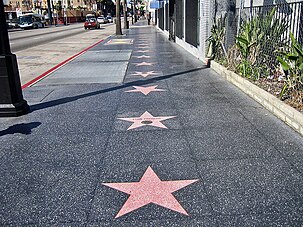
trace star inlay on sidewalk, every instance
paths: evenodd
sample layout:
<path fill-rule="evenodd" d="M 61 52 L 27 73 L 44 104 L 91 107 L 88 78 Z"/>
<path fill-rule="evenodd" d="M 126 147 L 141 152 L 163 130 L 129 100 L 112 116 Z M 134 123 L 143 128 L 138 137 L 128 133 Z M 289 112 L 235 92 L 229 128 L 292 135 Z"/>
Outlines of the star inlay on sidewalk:
<path fill-rule="evenodd" d="M 103 183 L 103 185 L 107 186 L 130 195 L 129 197 L 115 217 L 116 218 L 120 217 L 124 215 L 140 208 L 151 203 L 161 206 L 180 213 L 188 216 L 189 215 L 185 209 L 181 205 L 177 200 L 172 193 L 177 191 L 199 180 L 198 179 L 190 180 L 163 181 L 160 179 L 150 166 L 149 166 L 142 177 L 139 182 L 112 183 Z"/>
<path fill-rule="evenodd" d="M 123 118 L 119 118 L 117 119 L 126 121 L 130 122 L 134 122 L 133 123 L 127 130 L 129 130 L 137 128 L 144 126 L 152 126 L 167 129 L 167 127 L 163 124 L 160 122 L 169 119 L 175 118 L 177 116 L 171 116 L 155 117 L 152 115 L 147 111 L 140 116 L 141 117 Z"/>
<path fill-rule="evenodd" d="M 157 73 L 154 71 L 151 71 L 147 72 L 135 72 L 135 74 L 130 74 L 136 76 L 141 76 L 145 78 L 146 77 L 153 75 L 159 75 L 159 73 Z"/>
<path fill-rule="evenodd" d="M 151 51 L 148 50 L 139 50 L 134 52 L 141 53 L 147 53 Z"/>
<path fill-rule="evenodd" d="M 145 49 L 149 48 L 149 46 L 138 46 L 137 48 Z"/>
<path fill-rule="evenodd" d="M 142 62 L 140 63 L 132 63 L 135 64 L 137 66 L 151 66 L 155 64 L 155 63 Z"/>
<path fill-rule="evenodd" d="M 145 58 L 149 58 L 151 57 L 146 55 L 143 55 L 139 56 L 132 56 L 135 58 L 140 59 Z"/>
<path fill-rule="evenodd" d="M 139 86 L 134 86 L 132 87 L 136 89 L 132 90 L 126 91 L 124 92 L 140 92 L 144 94 L 144 95 L 148 95 L 151 92 L 162 91 L 166 91 L 163 89 L 157 89 L 158 85 L 156 85 L 154 86 L 145 87 Z"/>

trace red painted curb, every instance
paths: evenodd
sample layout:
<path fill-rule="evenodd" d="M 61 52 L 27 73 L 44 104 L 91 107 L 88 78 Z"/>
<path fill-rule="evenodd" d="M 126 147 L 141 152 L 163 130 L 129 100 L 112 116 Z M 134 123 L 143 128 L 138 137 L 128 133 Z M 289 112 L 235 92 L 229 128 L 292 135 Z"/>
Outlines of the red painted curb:
<path fill-rule="evenodd" d="M 21 88 L 24 89 L 31 86 L 36 83 L 48 76 L 48 75 L 52 73 L 61 67 L 73 60 L 77 57 L 84 53 L 88 50 L 92 48 L 102 42 L 104 40 L 101 40 L 96 43 L 86 48 L 80 52 L 71 57 L 64 61 L 58 64 L 52 68 L 42 74 L 34 79 L 23 85 Z"/>

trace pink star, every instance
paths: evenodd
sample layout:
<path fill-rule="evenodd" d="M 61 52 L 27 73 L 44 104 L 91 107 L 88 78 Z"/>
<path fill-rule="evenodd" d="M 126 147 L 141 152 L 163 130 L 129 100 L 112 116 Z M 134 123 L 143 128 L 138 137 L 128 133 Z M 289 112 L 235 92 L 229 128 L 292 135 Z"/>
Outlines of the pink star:
<path fill-rule="evenodd" d="M 151 126 L 168 129 L 167 128 L 163 123 L 162 125 L 161 121 L 177 117 L 175 116 L 156 117 L 155 117 L 150 114 L 150 113 L 146 111 L 146 112 L 141 115 L 140 117 L 128 118 L 118 118 L 118 119 L 126 121 L 133 122 L 133 124 L 126 130 L 129 130 L 137 128 L 148 125 Z"/>
<path fill-rule="evenodd" d="M 160 74 L 153 71 L 150 71 L 145 73 L 143 72 L 136 72 L 135 74 L 131 74 L 137 76 L 141 76 L 145 78 L 146 77 L 150 76 L 151 75 L 158 75 Z"/>
<path fill-rule="evenodd" d="M 149 58 L 151 57 L 146 55 L 143 55 L 139 56 L 135 56 L 133 57 L 140 59 L 145 58 Z"/>
<path fill-rule="evenodd" d="M 151 66 L 155 64 L 155 63 L 142 62 L 140 63 L 132 63 L 135 64 L 137 66 Z"/>
<path fill-rule="evenodd" d="M 103 183 L 103 185 L 107 186 L 130 195 L 129 197 L 115 217 L 116 218 L 120 217 L 124 215 L 140 208 L 151 203 L 161 206 L 180 213 L 188 216 L 189 215 L 185 209 L 181 205 L 177 200 L 172 193 L 177 191 L 199 180 L 198 179 L 190 180 L 163 181 L 160 179 L 150 166 L 149 166 L 142 177 L 139 182 L 112 183 Z"/>
<path fill-rule="evenodd" d="M 162 89 L 157 89 L 158 85 L 155 86 L 144 87 L 138 86 L 132 86 L 136 89 L 127 91 L 124 92 L 140 92 L 144 94 L 144 95 L 148 95 L 150 92 L 159 91 L 166 91 Z"/>
<path fill-rule="evenodd" d="M 145 45 L 147 46 L 139 46 L 136 48 L 140 48 L 144 49 L 149 48 L 149 46 Z"/>
<path fill-rule="evenodd" d="M 139 50 L 134 52 L 141 53 L 146 53 L 151 51 L 148 50 Z"/>

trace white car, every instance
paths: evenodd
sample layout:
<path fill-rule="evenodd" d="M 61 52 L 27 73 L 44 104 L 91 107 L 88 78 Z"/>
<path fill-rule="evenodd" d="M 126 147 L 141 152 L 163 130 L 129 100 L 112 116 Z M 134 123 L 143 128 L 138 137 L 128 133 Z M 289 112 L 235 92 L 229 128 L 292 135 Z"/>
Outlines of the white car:
<path fill-rule="evenodd" d="M 97 23 L 100 24 L 105 24 L 106 22 L 104 17 L 97 17 Z"/>
<path fill-rule="evenodd" d="M 107 16 L 107 19 L 109 23 L 112 23 L 113 22 L 113 18 L 111 16 Z"/>

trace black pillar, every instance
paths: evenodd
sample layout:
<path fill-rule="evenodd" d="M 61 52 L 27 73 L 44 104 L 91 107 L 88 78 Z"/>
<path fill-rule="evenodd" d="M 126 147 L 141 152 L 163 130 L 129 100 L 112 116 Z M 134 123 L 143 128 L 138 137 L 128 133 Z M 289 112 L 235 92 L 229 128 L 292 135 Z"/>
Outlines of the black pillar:
<path fill-rule="evenodd" d="M 47 0 L 48 13 L 50 24 L 53 24 L 53 20 L 51 8 L 51 0 Z"/>
<path fill-rule="evenodd" d="M 135 0 L 133 0 L 134 2 L 133 8 L 134 6 L 133 10 L 134 16 L 134 21 L 136 24 L 137 20 L 137 12 L 136 7 L 137 1 Z"/>
<path fill-rule="evenodd" d="M 28 112 L 29 108 L 28 104 L 23 98 L 21 87 L 17 62 L 16 55 L 11 53 L 8 35 L 5 17 L 3 1 L 0 0 L 0 117 L 8 117 L 19 116 L 24 114 Z"/>
<path fill-rule="evenodd" d="M 129 29 L 128 19 L 127 10 L 127 4 L 126 0 L 123 0 L 123 8 L 124 22 L 124 29 Z"/>

